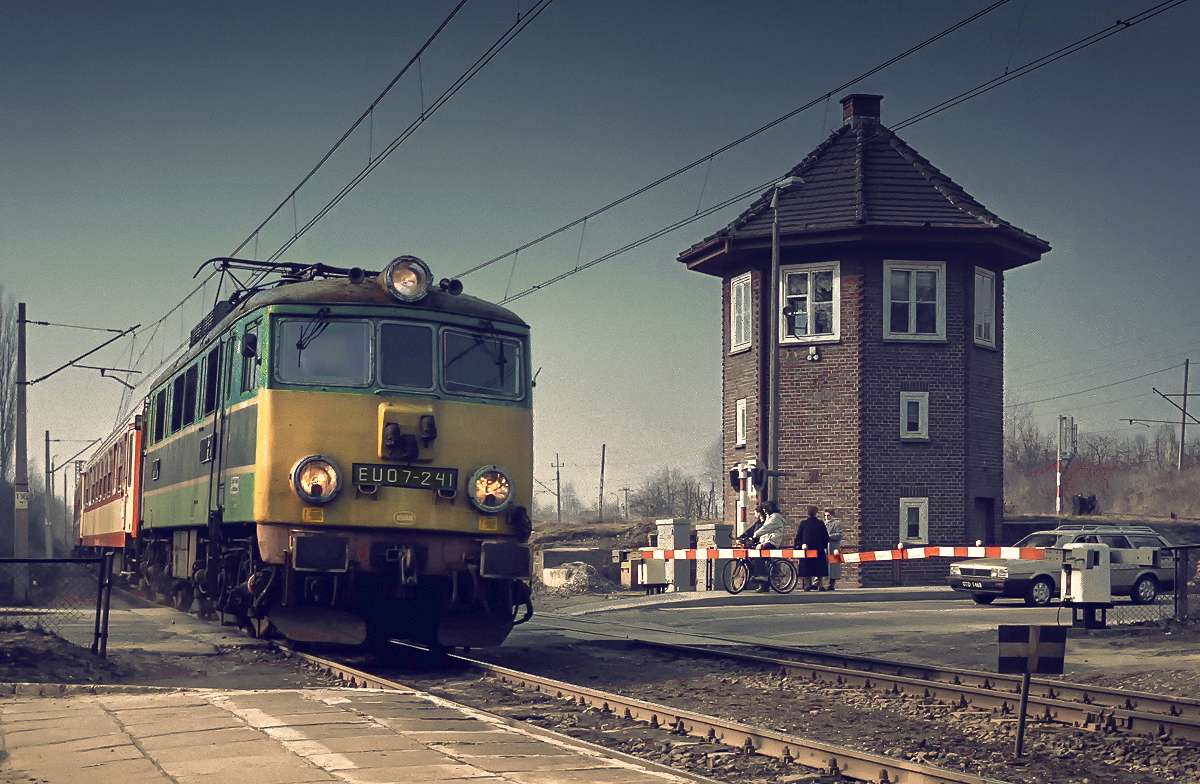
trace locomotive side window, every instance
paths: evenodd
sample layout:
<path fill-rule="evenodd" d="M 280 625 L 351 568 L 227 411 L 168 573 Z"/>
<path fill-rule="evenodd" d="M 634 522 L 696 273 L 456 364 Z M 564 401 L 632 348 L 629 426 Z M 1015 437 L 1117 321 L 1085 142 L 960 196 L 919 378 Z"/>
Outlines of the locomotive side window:
<path fill-rule="evenodd" d="M 184 373 L 184 390 L 182 424 L 187 425 L 195 421 L 199 366 L 194 364 Z"/>
<path fill-rule="evenodd" d="M 216 406 L 220 368 L 219 356 L 220 350 L 218 345 L 209 351 L 204 361 L 205 365 L 204 388 L 202 403 L 202 415 L 206 416 L 214 411 Z"/>
<path fill-rule="evenodd" d="M 256 388 L 258 384 L 258 372 L 261 362 L 261 347 L 253 357 L 242 357 L 240 388 L 241 393 L 248 392 Z M 245 341 L 246 336 L 253 336 L 257 341 L 260 325 L 257 321 L 245 327 L 243 339 Z"/>
<path fill-rule="evenodd" d="M 515 340 L 488 335 L 445 329 L 443 333 L 443 345 L 442 358 L 444 388 L 450 392 L 489 395 L 518 398 L 522 395 L 522 372 L 520 343 Z"/>
<path fill-rule="evenodd" d="M 285 319 L 280 322 L 275 343 L 275 371 L 278 379 L 286 383 L 329 386 L 364 386 L 371 380 L 371 325 L 364 321 L 332 321 L 326 318 L 317 317 L 309 319 Z"/>
<path fill-rule="evenodd" d="M 184 421 L 183 417 L 184 391 L 184 377 L 181 375 L 174 380 L 172 389 L 171 402 L 171 409 L 170 432 L 173 434 L 179 430 Z"/>
<path fill-rule="evenodd" d="M 430 390 L 433 386 L 434 363 L 433 358 L 433 331 L 428 326 L 396 323 L 385 323 L 380 328 L 379 359 L 380 385 L 392 387 L 404 387 Z"/>
<path fill-rule="evenodd" d="M 163 437 L 164 433 L 166 405 L 166 388 L 158 392 L 154 399 L 154 404 L 152 436 L 151 442 L 156 443 Z"/>

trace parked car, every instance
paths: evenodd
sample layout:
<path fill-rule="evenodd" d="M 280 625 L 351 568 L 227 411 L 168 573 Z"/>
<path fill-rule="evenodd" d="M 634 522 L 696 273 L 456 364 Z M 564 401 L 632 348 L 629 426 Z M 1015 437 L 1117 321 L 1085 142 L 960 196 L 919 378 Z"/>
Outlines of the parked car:
<path fill-rule="evenodd" d="M 1167 541 L 1148 526 L 1084 525 L 1069 524 L 1050 530 L 1032 533 L 1015 544 L 1019 547 L 1036 548 L 1061 548 L 1072 543 L 1101 543 L 1110 546 L 1112 596 L 1128 595 L 1135 604 L 1153 603 L 1160 592 L 1174 589 L 1173 558 L 1169 552 L 1154 560 L 1155 566 L 1138 566 L 1133 557 L 1133 549 L 1151 548 L 1157 551 L 1171 546 Z M 1022 598 L 1028 606 L 1042 607 L 1050 604 L 1059 593 L 1060 564 L 1054 561 L 984 558 L 951 563 L 948 583 L 954 590 L 970 594 L 977 604 L 990 604 L 998 597 Z"/>

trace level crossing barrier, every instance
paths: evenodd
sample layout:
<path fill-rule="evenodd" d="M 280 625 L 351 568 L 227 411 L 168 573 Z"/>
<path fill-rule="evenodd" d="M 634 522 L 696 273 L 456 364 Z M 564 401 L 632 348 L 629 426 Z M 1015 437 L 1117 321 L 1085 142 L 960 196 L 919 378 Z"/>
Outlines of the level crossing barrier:
<path fill-rule="evenodd" d="M 1045 549 L 1032 547 L 966 546 L 919 546 L 915 547 L 845 553 L 833 552 L 826 555 L 828 562 L 838 564 L 915 560 L 940 557 L 969 558 L 993 558 L 1009 560 L 1045 560 Z M 819 551 L 813 549 L 785 548 L 711 548 L 657 549 L 650 548 L 639 550 L 643 560 L 705 560 L 749 558 L 816 559 Z"/>

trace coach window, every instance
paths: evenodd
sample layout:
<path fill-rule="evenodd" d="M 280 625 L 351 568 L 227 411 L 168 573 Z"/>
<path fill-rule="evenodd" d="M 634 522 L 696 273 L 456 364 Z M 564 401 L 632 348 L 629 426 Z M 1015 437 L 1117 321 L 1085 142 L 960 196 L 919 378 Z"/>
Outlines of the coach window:
<path fill-rule="evenodd" d="M 173 382 L 171 398 L 171 408 L 170 433 L 174 434 L 180 429 L 184 421 L 183 415 L 184 397 L 185 399 L 184 386 L 184 375 L 179 375 Z"/>
<path fill-rule="evenodd" d="M 241 373 L 239 390 L 243 393 L 254 390 L 258 385 L 259 369 L 261 362 L 262 349 L 260 345 L 253 357 L 242 357 Z M 256 321 L 244 327 L 243 342 L 251 335 L 255 341 L 259 338 L 260 322 Z"/>
<path fill-rule="evenodd" d="M 216 406 L 219 377 L 220 373 L 219 366 L 220 349 L 218 345 L 209 351 L 204 361 L 205 368 L 204 377 L 204 389 L 202 401 L 202 415 L 206 416 L 214 411 Z"/>

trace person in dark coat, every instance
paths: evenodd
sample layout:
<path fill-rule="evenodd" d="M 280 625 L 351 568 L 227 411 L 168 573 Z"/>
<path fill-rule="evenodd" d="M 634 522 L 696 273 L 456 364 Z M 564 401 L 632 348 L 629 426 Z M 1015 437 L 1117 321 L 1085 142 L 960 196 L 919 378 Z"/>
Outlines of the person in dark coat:
<path fill-rule="evenodd" d="M 810 505 L 807 509 L 807 518 L 800 523 L 794 541 L 794 548 L 808 550 L 812 549 L 817 551 L 815 558 L 802 558 L 799 562 L 799 574 L 804 583 L 804 590 L 826 590 L 821 585 L 821 580 L 829 575 L 827 555 L 829 540 L 829 534 L 825 523 L 817 517 L 818 508 Z"/>

